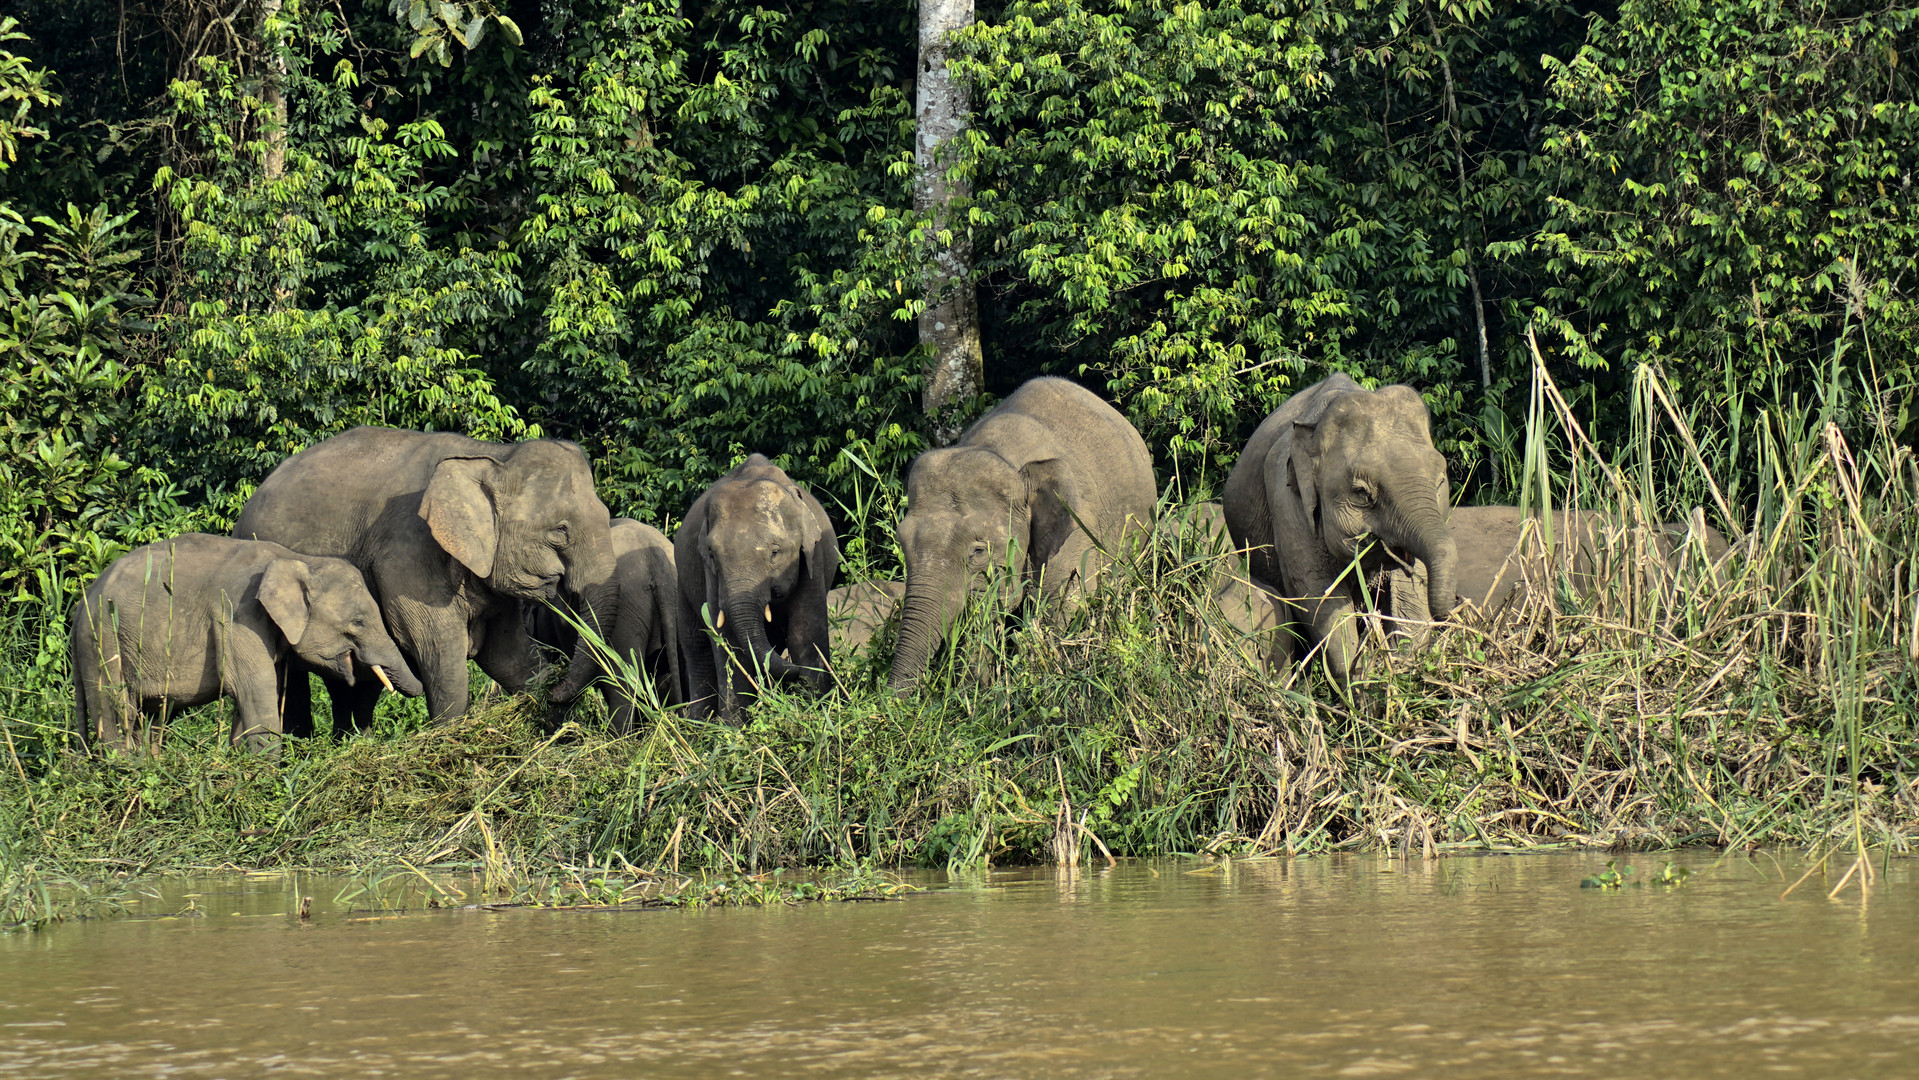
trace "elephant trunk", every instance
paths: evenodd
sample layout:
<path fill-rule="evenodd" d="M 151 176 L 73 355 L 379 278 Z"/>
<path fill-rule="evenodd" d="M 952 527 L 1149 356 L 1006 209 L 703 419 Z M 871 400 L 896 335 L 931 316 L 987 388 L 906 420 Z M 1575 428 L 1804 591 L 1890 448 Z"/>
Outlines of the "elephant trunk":
<path fill-rule="evenodd" d="M 1412 555 L 1427 566 L 1430 617 L 1436 620 L 1444 618 L 1455 607 L 1458 560 L 1457 547 L 1444 512 L 1435 499 L 1433 506 L 1420 508 L 1408 516 L 1410 526 L 1406 547 Z"/>
<path fill-rule="evenodd" d="M 767 603 L 755 593 L 739 593 L 725 603 L 727 625 L 723 631 L 738 656 L 738 660 L 755 678 L 770 681 L 797 677 L 801 672 L 800 668 L 775 651 L 768 637 L 764 614 Z"/>
<path fill-rule="evenodd" d="M 359 658 L 360 662 L 384 674 L 393 691 L 407 697 L 419 697 L 424 693 L 423 688 L 395 647 L 364 653 Z"/>
<path fill-rule="evenodd" d="M 888 687 L 896 693 L 911 692 L 930 664 L 933 654 L 949 632 L 963 605 L 966 591 L 963 579 L 955 586 L 944 580 L 947 574 L 931 573 L 910 577 L 901 606 L 901 618 Z"/>
<path fill-rule="evenodd" d="M 581 620 L 602 640 L 611 632 L 618 606 L 619 586 L 617 579 L 609 572 L 605 579 L 588 586 L 579 592 L 580 602 L 577 611 Z M 565 678 L 550 692 L 550 700 L 556 704 L 567 704 L 573 701 L 600 672 L 600 663 L 591 638 L 582 633 L 575 643 Z"/>

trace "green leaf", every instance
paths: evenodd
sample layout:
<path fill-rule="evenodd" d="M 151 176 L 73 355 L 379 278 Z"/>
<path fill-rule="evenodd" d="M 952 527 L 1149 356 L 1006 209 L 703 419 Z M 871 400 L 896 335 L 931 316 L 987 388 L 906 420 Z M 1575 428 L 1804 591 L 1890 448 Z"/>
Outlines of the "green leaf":
<path fill-rule="evenodd" d="M 520 29 L 513 20 L 503 14 L 497 14 L 492 17 L 511 43 L 516 46 L 521 46 L 525 43 Z"/>

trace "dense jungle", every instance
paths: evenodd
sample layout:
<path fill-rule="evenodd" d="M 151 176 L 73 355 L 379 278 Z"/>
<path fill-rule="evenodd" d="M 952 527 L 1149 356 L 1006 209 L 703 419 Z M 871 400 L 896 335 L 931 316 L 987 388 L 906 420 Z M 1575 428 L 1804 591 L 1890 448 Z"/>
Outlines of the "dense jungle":
<path fill-rule="evenodd" d="M 944 220 L 914 207 L 918 5 L 893 1 L 16 0 L 0 25 L 0 836 L 7 920 L 44 916 L 47 881 L 198 866 L 476 866 L 521 879 L 581 864 L 756 871 L 773 866 L 1378 849 L 1417 853 L 1554 845 L 1804 845 L 1851 860 L 1909 850 L 1919 832 L 1919 419 L 1918 6 L 1798 0 L 1550 2 L 991 0 L 948 45 L 972 112 L 941 166 L 966 194 Z M 984 392 L 954 406 L 971 418 L 1035 375 L 1065 375 L 1113 403 L 1146 440 L 1166 509 L 1216 496 L 1255 426 L 1294 392 L 1332 374 L 1419 391 L 1458 504 L 1604 508 L 1623 521 L 1709 521 L 1735 549 L 1727 577 L 1543 594 L 1493 625 L 1443 627 L 1421 650 L 1374 648 L 1347 695 L 1306 667 L 1278 674 L 1244 662 L 1205 609 L 1206 552 L 1156 538 L 1063 624 L 973 618 L 917 695 L 887 694 L 885 656 L 844 665 L 830 695 L 767 693 L 739 728 L 655 710 L 636 733 L 614 738 L 589 706 L 564 716 L 475 679 L 472 712 L 432 725 L 419 701 L 385 697 L 371 733 L 295 740 L 272 761 L 228 749 L 222 705 L 177 718 L 154 754 L 88 755 L 74 744 L 66 611 L 91 578 L 130 547 L 186 531 L 222 533 L 281 459 L 358 424 L 579 442 L 608 508 L 671 532 L 698 493 L 751 452 L 815 491 L 838 527 L 843 581 L 898 577 L 906 468 L 937 436 L 924 407 L 928 277 L 958 233 L 970 249 Z"/>

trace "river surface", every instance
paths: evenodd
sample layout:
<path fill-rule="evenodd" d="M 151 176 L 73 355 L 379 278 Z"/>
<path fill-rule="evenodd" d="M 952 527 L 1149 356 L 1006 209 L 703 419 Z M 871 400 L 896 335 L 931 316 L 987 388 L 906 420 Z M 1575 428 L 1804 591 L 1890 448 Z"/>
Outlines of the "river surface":
<path fill-rule="evenodd" d="M 1606 857 L 1562 854 L 1411 862 L 1353 857 L 1227 863 L 1137 862 L 1073 873 L 1047 867 L 915 880 L 927 890 L 898 901 L 749 909 L 380 913 L 334 903 L 340 879 L 254 875 L 170 882 L 140 909 L 205 915 L 70 923 L 0 939 L 0 1076 L 238 1077 L 267 1075 L 360 1077 L 963 1076 L 998 1077 L 1320 1076 L 1919 1077 L 1919 862 L 1893 861 L 1863 907 L 1855 890 L 1832 902 L 1817 876 L 1781 901 L 1802 866 L 1746 857 L 1676 856 L 1694 875 L 1679 888 L 1580 889 Z M 316 897 L 310 922 L 293 915 L 300 895 Z M 1667 860 L 1634 856 L 1641 879 Z"/>

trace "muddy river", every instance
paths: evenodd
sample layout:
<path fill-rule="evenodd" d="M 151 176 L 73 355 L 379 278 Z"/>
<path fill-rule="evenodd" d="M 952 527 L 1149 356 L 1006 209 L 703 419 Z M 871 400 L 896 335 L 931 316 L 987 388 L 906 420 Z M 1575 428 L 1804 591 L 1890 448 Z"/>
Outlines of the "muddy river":
<path fill-rule="evenodd" d="M 1783 901 L 1779 895 L 1804 867 L 1788 859 L 1676 857 L 1693 874 L 1681 887 L 1580 888 L 1606 857 L 1562 854 L 1412 862 L 1352 857 L 1230 863 L 1137 862 L 1070 873 L 1048 867 L 913 879 L 926 890 L 903 900 L 762 909 L 384 912 L 338 902 L 340 879 L 273 875 L 169 881 L 139 916 L 0 937 L 0 1076 L 242 1077 L 267 1075 L 365 1077 L 904 1076 L 1796 1076 L 1919 1076 L 1919 881 L 1913 861 L 1892 861 L 1864 906 L 1855 892 L 1831 902 L 1816 876 Z M 1650 877 L 1667 859 L 1636 855 L 1637 878 Z M 310 921 L 294 915 L 300 896 L 315 897 Z"/>

